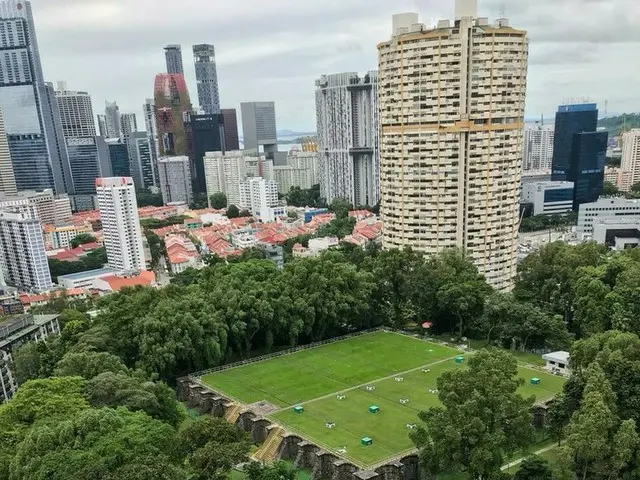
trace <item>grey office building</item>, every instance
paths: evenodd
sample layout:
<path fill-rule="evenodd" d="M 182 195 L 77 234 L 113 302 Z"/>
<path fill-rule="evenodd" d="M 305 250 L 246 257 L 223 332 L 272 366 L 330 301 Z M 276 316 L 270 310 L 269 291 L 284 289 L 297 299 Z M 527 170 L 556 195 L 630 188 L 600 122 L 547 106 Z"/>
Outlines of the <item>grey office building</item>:
<path fill-rule="evenodd" d="M 119 107 L 115 101 L 113 102 L 105 101 L 105 117 L 107 138 L 120 138 L 122 130 L 121 117 Z"/>
<path fill-rule="evenodd" d="M 123 137 L 138 131 L 136 115 L 135 113 L 122 113 L 121 116 L 121 136 Z"/>
<path fill-rule="evenodd" d="M 209 44 L 201 44 L 199 45 L 194 45 L 193 49 L 198 95 L 199 104 L 206 114 L 220 114 L 220 104 L 214 46 Z"/>
<path fill-rule="evenodd" d="M 111 165 L 109 151 L 103 137 L 96 136 L 95 124 L 90 95 L 84 91 L 59 90 L 55 92 L 61 116 L 61 122 L 69 160 L 73 189 L 71 193 L 71 199 L 74 209 L 82 211 L 96 208 L 95 199 L 96 192 L 95 185 L 96 178 L 112 176 Z"/>
<path fill-rule="evenodd" d="M 187 156 L 177 156 L 175 157 L 164 157 L 159 159 L 158 163 L 160 182 L 160 187 L 164 204 L 168 205 L 173 203 L 189 205 L 193 199 L 193 194 L 191 178 L 190 161 Z"/>
<path fill-rule="evenodd" d="M 168 45 L 164 48 L 166 61 L 167 73 L 172 74 L 184 74 L 181 49 L 181 45 Z"/>
<path fill-rule="evenodd" d="M 0 0 L 0 107 L 2 111 L 18 190 L 55 188 L 57 193 L 63 193 L 67 187 L 64 169 L 66 161 L 57 105 L 52 86 L 44 83 L 30 1 Z"/>
<path fill-rule="evenodd" d="M 266 157 L 274 161 L 274 165 L 286 165 L 286 155 L 278 155 L 277 134 L 275 107 L 274 102 L 247 102 L 241 104 L 241 110 L 243 130 L 243 139 L 244 149 L 263 152 Z"/>
<path fill-rule="evenodd" d="M 127 146 L 130 163 L 131 176 L 134 182 L 136 190 L 145 190 L 157 186 L 157 182 L 158 174 L 156 170 L 157 166 L 153 159 L 151 142 L 147 132 L 135 132 L 125 136 L 125 143 Z"/>

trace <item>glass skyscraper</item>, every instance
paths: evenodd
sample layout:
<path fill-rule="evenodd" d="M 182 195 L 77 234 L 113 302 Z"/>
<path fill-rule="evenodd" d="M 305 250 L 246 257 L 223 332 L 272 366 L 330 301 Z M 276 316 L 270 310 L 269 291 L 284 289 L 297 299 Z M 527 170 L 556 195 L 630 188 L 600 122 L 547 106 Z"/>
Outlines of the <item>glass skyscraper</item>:
<path fill-rule="evenodd" d="M 59 113 L 52 86 L 44 83 L 30 1 L 0 0 L 0 107 L 3 112 L 6 131 L 18 190 L 38 190 L 53 188 L 58 194 L 72 189 L 69 166 L 61 130 Z"/>
<path fill-rule="evenodd" d="M 608 132 L 597 132 L 598 113 L 597 104 L 588 104 L 561 105 L 556 113 L 552 175 L 552 181 L 569 181 L 574 182 L 574 203 L 573 207 L 576 211 L 581 204 L 595 202 L 603 190 L 604 176 L 604 171 L 608 138 Z"/>

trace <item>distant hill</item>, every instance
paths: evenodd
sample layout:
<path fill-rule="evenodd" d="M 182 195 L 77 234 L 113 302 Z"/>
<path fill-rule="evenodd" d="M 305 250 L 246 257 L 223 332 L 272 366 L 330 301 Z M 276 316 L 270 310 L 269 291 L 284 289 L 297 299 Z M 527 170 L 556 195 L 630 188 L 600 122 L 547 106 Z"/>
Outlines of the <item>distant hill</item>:
<path fill-rule="evenodd" d="M 279 138 L 288 137 L 292 137 L 315 136 L 317 132 L 301 132 L 285 129 L 281 130 L 277 130 L 277 137 Z"/>
<path fill-rule="evenodd" d="M 614 116 L 609 116 L 598 121 L 598 126 L 605 129 L 613 136 L 618 136 L 623 132 L 635 128 L 640 128 L 640 114 L 636 113 L 629 114 L 625 114 Z"/>

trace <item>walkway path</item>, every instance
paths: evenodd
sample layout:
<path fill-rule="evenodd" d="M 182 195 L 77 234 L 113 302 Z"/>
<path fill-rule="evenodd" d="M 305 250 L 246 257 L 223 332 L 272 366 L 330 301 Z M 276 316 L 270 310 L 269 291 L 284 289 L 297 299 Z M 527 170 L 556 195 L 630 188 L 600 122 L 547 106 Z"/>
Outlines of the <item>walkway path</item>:
<path fill-rule="evenodd" d="M 516 466 L 523 462 L 525 459 L 532 455 L 540 455 L 556 448 L 558 448 L 558 444 L 554 443 L 537 451 L 533 452 L 534 453 L 520 458 L 501 467 L 501 470 L 504 471 L 514 466 Z"/>

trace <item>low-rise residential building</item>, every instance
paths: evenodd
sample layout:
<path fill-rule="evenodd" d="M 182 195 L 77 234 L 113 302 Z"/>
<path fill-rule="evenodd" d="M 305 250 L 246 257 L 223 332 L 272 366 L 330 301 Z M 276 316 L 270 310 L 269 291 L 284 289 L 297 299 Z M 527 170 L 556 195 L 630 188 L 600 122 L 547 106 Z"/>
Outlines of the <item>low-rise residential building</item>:
<path fill-rule="evenodd" d="M 572 211 L 573 207 L 573 197 L 574 183 L 565 181 L 540 181 L 526 184 L 522 186 L 521 199 L 521 203 L 529 203 L 533 205 L 533 215 L 553 215 L 560 214 Z"/>
<path fill-rule="evenodd" d="M 279 205 L 278 190 L 278 186 L 277 182 L 270 180 L 266 180 L 260 177 L 257 177 L 248 179 L 240 185 L 240 195 L 241 201 L 240 206 L 249 210 L 256 219 L 264 223 L 275 221 L 278 218 L 286 215 L 286 209 L 283 205 Z"/>
<path fill-rule="evenodd" d="M 23 314 L 0 319 L 0 404 L 12 398 L 19 386 L 12 369 L 12 352 L 29 342 L 45 340 L 48 336 L 60 333 L 59 315 L 37 315 Z"/>
<path fill-rule="evenodd" d="M 94 232 L 90 226 L 64 225 L 66 226 L 44 225 L 45 240 L 45 244 L 48 250 L 55 249 L 67 249 L 71 247 L 71 241 L 79 235 L 87 234 L 91 234 Z"/>
<path fill-rule="evenodd" d="M 189 268 L 197 268 L 201 266 L 200 257 L 197 248 L 189 238 L 181 235 L 167 235 L 164 239 L 167 255 L 167 260 L 173 274 L 178 274 Z"/>
<path fill-rule="evenodd" d="M 156 283 L 156 277 L 154 271 L 142 271 L 136 275 L 113 275 L 105 277 L 95 278 L 93 285 L 94 289 L 104 294 L 117 292 L 124 288 L 130 288 L 138 286 L 154 286 Z"/>
<path fill-rule="evenodd" d="M 580 205 L 577 228 L 576 232 L 580 240 L 591 240 L 593 237 L 593 226 L 596 221 L 605 221 L 622 220 L 631 221 L 637 219 L 640 223 L 640 200 L 635 199 L 613 198 L 602 198 L 595 202 Z"/>
<path fill-rule="evenodd" d="M 316 238 L 310 239 L 306 248 L 300 244 L 293 245 L 293 256 L 298 257 L 307 258 L 317 256 L 330 248 L 339 246 L 340 242 L 337 237 L 325 237 L 321 238 Z"/>

